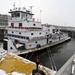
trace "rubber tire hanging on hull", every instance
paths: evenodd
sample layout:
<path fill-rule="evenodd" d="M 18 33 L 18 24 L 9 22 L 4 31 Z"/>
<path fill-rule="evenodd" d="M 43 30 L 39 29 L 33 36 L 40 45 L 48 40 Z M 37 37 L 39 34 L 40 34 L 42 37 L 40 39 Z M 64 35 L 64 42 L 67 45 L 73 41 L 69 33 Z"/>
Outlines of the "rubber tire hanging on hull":
<path fill-rule="evenodd" d="M 40 48 L 41 46 L 39 43 L 36 47 L 36 48 Z"/>
<path fill-rule="evenodd" d="M 39 73 L 41 75 L 47 75 L 41 70 L 33 70 L 32 73 L 32 75 L 35 75 Z"/>

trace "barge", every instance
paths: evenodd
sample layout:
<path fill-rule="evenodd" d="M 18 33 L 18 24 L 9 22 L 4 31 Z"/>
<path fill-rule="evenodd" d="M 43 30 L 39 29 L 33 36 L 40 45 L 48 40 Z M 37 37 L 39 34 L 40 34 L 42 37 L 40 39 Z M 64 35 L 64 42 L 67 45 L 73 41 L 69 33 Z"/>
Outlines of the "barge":
<path fill-rule="evenodd" d="M 36 63 L 33 62 L 29 60 L 26 59 L 11 53 L 10 54 L 8 54 L 2 57 L 0 56 L 0 75 L 38 75 L 39 74 L 39 75 L 54 75 L 56 73 L 56 71 L 52 70 L 44 66 L 39 64 L 39 69 L 38 70 L 36 69 Z M 34 70 L 37 71 L 37 72 L 34 72 Z M 33 73 L 36 73 L 36 74 Z M 38 73 L 37 72 L 38 72 Z"/>

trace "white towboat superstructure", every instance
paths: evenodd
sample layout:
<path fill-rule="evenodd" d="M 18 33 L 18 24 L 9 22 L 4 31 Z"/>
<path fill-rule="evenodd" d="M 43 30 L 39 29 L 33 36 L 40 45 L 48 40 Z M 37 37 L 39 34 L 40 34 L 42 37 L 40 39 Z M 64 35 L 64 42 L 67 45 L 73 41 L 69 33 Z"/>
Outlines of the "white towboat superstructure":
<path fill-rule="evenodd" d="M 55 28 L 54 26 L 46 25 L 42 25 L 41 22 L 35 20 L 33 17 L 34 13 L 33 15 L 32 11 L 28 10 L 24 7 L 22 8 L 18 8 L 14 7 L 14 9 L 10 9 L 11 18 L 9 19 L 8 26 L 6 29 L 7 32 L 5 34 L 5 38 L 6 38 L 8 39 L 4 39 L 4 44 L 3 46 L 5 50 L 8 50 L 8 52 L 15 52 L 22 51 L 39 48 L 46 45 L 51 44 L 49 43 L 54 42 L 59 41 L 65 37 L 63 36 L 65 35 L 61 34 L 60 30 Z"/>

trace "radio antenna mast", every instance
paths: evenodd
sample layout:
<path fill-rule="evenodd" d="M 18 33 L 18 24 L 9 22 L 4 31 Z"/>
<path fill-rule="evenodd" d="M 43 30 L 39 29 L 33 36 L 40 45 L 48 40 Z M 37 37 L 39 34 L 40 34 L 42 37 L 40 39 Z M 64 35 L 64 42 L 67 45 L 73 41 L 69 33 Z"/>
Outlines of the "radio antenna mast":
<path fill-rule="evenodd" d="M 30 8 L 31 14 L 32 12 L 32 7 L 35 7 L 33 6 L 29 6 Z"/>
<path fill-rule="evenodd" d="M 42 10 L 40 10 L 40 22 L 42 22 Z"/>
<path fill-rule="evenodd" d="M 13 6 L 15 10 L 15 1 L 13 5 Z"/>

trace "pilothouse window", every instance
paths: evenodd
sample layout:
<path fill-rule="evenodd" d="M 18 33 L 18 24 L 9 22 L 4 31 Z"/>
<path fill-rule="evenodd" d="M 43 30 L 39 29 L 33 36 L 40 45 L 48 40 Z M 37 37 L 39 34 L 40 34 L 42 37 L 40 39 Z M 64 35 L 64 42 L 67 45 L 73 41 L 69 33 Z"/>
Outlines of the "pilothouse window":
<path fill-rule="evenodd" d="M 12 12 L 12 17 L 20 17 L 20 13 L 16 12 L 14 12 L 13 14 Z"/>

